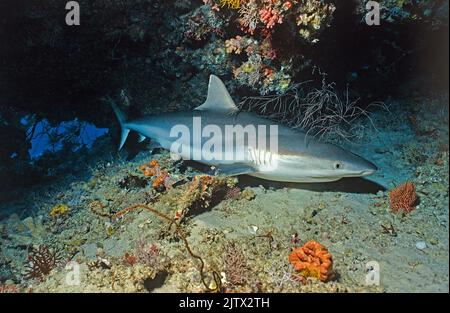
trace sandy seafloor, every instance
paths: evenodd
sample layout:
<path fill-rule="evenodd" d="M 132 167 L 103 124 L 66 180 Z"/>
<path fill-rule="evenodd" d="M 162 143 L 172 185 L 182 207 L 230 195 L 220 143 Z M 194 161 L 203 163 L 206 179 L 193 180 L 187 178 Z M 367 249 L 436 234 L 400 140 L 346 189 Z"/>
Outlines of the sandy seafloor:
<path fill-rule="evenodd" d="M 207 284 L 212 285 L 210 271 L 214 269 L 221 274 L 227 292 L 449 292 L 449 235 L 448 98 L 418 98 L 400 99 L 395 111 L 375 113 L 372 117 L 376 129 L 366 127 L 354 144 L 343 145 L 373 162 L 381 169 L 366 179 L 344 179 L 334 183 L 318 184 L 283 184 L 238 176 L 238 186 L 244 191 L 238 199 L 226 199 L 214 206 L 188 215 L 183 221 L 182 226 L 192 250 L 204 259 Z M 127 161 L 127 152 L 116 153 L 113 141 L 105 136 L 79 164 L 84 170 L 36 187 L 18 191 L 10 202 L 0 203 L 1 231 L 0 279 L 3 285 L 14 285 L 15 291 L 52 292 L 206 292 L 200 278 L 198 260 L 191 258 L 180 239 L 165 223 L 147 211 L 139 210 L 129 213 L 116 222 L 110 220 L 111 214 L 136 203 L 149 203 L 156 194 L 150 187 L 133 186 L 121 187 L 119 182 L 131 173 L 143 177 L 138 166 L 156 158 L 176 179 L 195 174 L 195 170 L 189 167 L 184 173 L 172 163 L 167 152 L 151 154 L 148 148 Z M 317 240 L 328 248 L 333 257 L 334 278 L 326 283 L 311 279 L 304 283 L 292 280 L 288 257 L 293 245 L 292 236 L 298 233 L 297 247 L 309 240 Z M 42 282 L 23 279 L 28 246 L 40 244 L 60 250 L 65 256 L 80 263 L 80 285 L 68 285 L 65 280 L 69 270 L 59 265 Z M 420 201 L 415 210 L 406 215 L 392 213 L 389 208 L 388 190 L 408 180 L 415 184 Z M 132 256 L 138 237 L 158 247 L 160 255 L 154 267 L 124 263 L 125 252 Z M 151 206 L 171 216 L 175 213 L 173 207 L 182 192 L 183 185 L 177 193 L 173 191 L 161 194 Z M 379 262 L 380 285 L 366 285 L 366 264 L 371 261 Z M 67 204 L 69 213 L 56 219 L 49 217 L 49 212 L 55 204 Z M 230 242 L 242 265 L 238 268 L 229 268 Z M 243 278 L 240 284 L 232 284 L 226 276 L 231 271 Z M 393 233 L 384 233 L 382 225 L 395 229 Z M 410 124 L 411 113 L 415 115 L 418 125 Z M 97 261 L 99 256 L 107 265 Z M 413 109 L 402 110 L 407 105 Z"/>

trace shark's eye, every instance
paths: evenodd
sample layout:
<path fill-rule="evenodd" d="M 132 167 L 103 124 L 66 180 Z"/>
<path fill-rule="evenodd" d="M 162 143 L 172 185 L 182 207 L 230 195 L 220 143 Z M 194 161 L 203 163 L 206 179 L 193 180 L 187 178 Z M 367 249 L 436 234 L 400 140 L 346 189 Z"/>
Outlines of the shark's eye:
<path fill-rule="evenodd" d="M 341 169 L 342 168 L 342 164 L 338 162 L 334 164 L 334 168 L 337 169 Z"/>

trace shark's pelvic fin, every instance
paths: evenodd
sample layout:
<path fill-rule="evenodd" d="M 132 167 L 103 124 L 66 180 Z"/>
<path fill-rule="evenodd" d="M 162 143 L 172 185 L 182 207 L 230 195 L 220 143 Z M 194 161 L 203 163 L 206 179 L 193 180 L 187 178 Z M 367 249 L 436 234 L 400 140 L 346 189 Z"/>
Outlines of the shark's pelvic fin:
<path fill-rule="evenodd" d="M 239 110 L 238 109 L 226 88 L 224 84 L 218 77 L 214 75 L 210 75 L 207 98 L 205 102 L 201 105 L 195 108 L 195 110 L 206 110 L 219 112 L 226 113 L 233 113 Z"/>
<path fill-rule="evenodd" d="M 138 142 L 140 143 L 144 141 L 147 137 L 146 137 L 143 135 L 139 134 L 139 137 Z"/>
<path fill-rule="evenodd" d="M 254 168 L 246 164 L 240 163 L 235 163 L 233 164 L 224 164 L 217 166 L 216 167 L 215 174 L 217 175 L 234 176 L 238 175 L 254 173 L 255 172 Z"/>
<path fill-rule="evenodd" d="M 125 142 L 130 131 L 130 130 L 127 126 L 125 116 L 114 101 L 113 100 L 109 98 L 108 100 L 110 103 L 114 111 L 120 125 L 121 129 L 121 138 L 118 151 L 119 150 L 123 147 L 123 146 Z"/>

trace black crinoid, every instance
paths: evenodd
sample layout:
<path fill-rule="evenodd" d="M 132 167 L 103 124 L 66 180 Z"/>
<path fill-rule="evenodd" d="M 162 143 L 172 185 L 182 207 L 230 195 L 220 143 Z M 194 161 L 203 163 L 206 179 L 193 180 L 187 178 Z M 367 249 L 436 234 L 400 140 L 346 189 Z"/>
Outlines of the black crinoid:
<path fill-rule="evenodd" d="M 27 262 L 25 265 L 25 272 L 24 279 L 36 279 L 43 282 L 44 277 L 48 275 L 55 267 L 62 264 L 63 259 L 61 255 L 58 251 L 54 251 L 50 250 L 48 246 L 42 245 L 37 248 L 32 248 L 28 255 Z"/>

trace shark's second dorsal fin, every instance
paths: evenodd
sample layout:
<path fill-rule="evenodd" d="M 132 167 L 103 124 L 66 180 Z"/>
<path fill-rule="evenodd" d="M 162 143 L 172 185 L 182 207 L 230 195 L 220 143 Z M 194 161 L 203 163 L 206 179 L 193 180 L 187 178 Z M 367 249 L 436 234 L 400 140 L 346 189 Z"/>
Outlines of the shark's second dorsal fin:
<path fill-rule="evenodd" d="M 227 113 L 232 113 L 238 111 L 238 109 L 235 104 L 226 88 L 224 84 L 218 77 L 214 75 L 210 75 L 207 98 L 205 102 L 201 105 L 195 108 L 195 110 L 206 110 Z"/>

